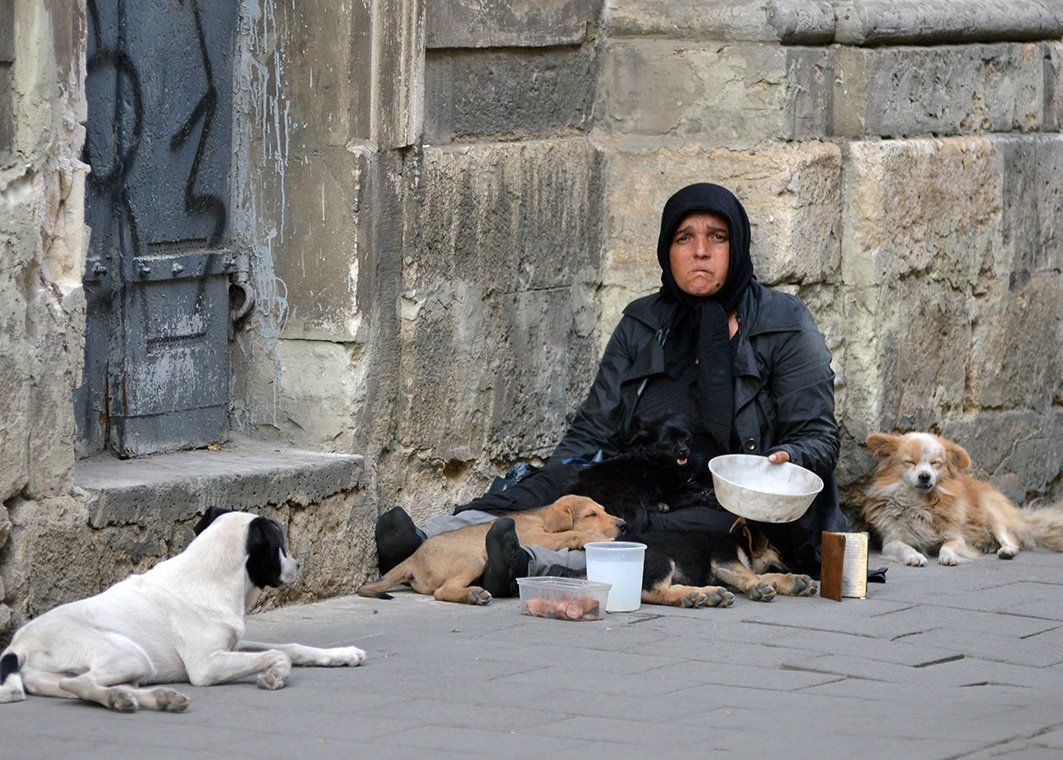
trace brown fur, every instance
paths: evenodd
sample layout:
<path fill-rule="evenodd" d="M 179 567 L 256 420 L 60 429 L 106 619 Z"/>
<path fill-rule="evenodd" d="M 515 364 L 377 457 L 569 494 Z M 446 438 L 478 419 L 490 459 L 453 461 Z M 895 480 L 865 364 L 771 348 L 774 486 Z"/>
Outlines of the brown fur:
<path fill-rule="evenodd" d="M 737 518 L 728 534 L 699 530 L 650 531 L 633 539 L 648 544 L 644 567 L 642 601 L 646 603 L 691 607 L 714 606 L 730 606 L 735 598 L 731 590 L 741 592 L 754 601 L 772 601 L 777 594 L 792 596 L 812 596 L 819 590 L 816 582 L 810 576 L 791 574 L 776 549 L 762 531 L 742 518 Z"/>
<path fill-rule="evenodd" d="M 884 554 L 912 566 L 923 566 L 928 561 L 926 555 L 936 553 L 940 564 L 951 565 L 995 551 L 1001 559 L 1012 559 L 1021 548 L 1063 551 L 1063 509 L 1021 510 L 991 484 L 961 472 L 972 464 L 967 451 L 954 442 L 926 433 L 910 433 L 900 436 L 877 433 L 868 437 L 866 444 L 879 461 L 874 477 L 864 491 L 861 509 L 863 517 L 882 540 Z"/>
<path fill-rule="evenodd" d="M 433 595 L 437 600 L 486 605 L 491 599 L 490 593 L 474 583 L 482 576 L 486 560 L 485 538 L 493 522 L 486 522 L 430 537 L 409 557 L 379 579 L 358 589 L 358 595 L 373 598 L 390 598 L 385 592 L 401 585 L 409 585 L 419 594 Z M 556 550 L 581 548 L 588 542 L 613 540 L 620 534 L 619 519 L 606 513 L 603 507 L 589 498 L 569 495 L 547 506 L 535 510 L 516 512 L 506 515 L 514 520 L 520 544 Z"/>

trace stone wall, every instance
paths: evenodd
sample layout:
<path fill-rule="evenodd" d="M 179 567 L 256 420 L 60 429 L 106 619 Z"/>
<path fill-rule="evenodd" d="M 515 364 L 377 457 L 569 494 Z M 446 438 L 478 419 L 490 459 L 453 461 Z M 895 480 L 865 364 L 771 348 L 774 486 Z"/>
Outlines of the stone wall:
<path fill-rule="evenodd" d="M 856 486 L 872 465 L 862 440 L 876 430 L 931 429 L 955 437 L 969 449 L 977 466 L 1020 502 L 1058 492 L 1063 452 L 1060 395 L 1062 372 L 1061 244 L 1056 235 L 1063 177 L 1059 170 L 1059 8 L 1045 3 L 928 2 L 716 3 L 717 14 L 699 13 L 703 3 L 617 1 L 606 4 L 595 138 L 605 154 L 606 249 L 604 253 L 603 327 L 615 321 L 624 302 L 658 286 L 659 271 L 650 253 L 660 207 L 670 193 L 690 180 L 708 179 L 729 186 L 747 203 L 753 229 L 755 265 L 761 281 L 797 292 L 809 303 L 834 355 L 843 443 L 839 479 L 845 489 Z"/>
<path fill-rule="evenodd" d="M 735 189 L 751 213 L 756 271 L 763 282 L 797 293 L 810 305 L 833 353 L 843 437 L 840 482 L 850 490 L 871 467 L 862 441 L 870 431 L 930 428 L 961 440 L 979 467 L 1017 500 L 1063 497 L 1063 251 L 1063 143 L 1061 139 L 1063 6 L 1053 0 L 713 0 L 553 0 L 537 3 L 401 0 L 348 4 L 246 0 L 241 7 L 235 98 L 231 231 L 246 258 L 255 307 L 236 327 L 233 345 L 232 428 L 262 440 L 366 457 L 357 488 L 314 503 L 263 501 L 290 525 L 293 547 L 312 553 L 322 585 L 292 593 L 344 593 L 373 571 L 368 535 L 373 513 L 399 503 L 421 519 L 478 494 L 514 461 L 546 457 L 591 380 L 597 358 L 625 303 L 659 284 L 654 252 L 660 208 L 671 192 L 691 181 L 712 180 Z M 87 235 L 83 222 L 85 2 L 0 0 L 0 390 L 0 580 L 0 624 L 75 596 L 183 546 L 188 526 L 130 519 L 112 534 L 91 528 L 92 496 L 74 487 L 74 423 L 70 395 L 79 380 L 85 322 L 81 279 Z"/>
<path fill-rule="evenodd" d="M 85 304 L 81 281 L 88 232 L 82 221 L 86 168 L 79 159 L 84 137 L 84 3 L 65 0 L 0 0 L 0 400 L 0 558 L 6 558 L 37 539 L 35 514 L 45 511 L 60 520 L 78 508 L 72 495 L 75 426 L 71 396 L 81 376 Z M 10 602 L 28 568 L 15 567 L 5 559 L 0 577 L 0 601 Z M 12 617 L 8 604 L 0 604 L 0 633 Z M 58 566 L 71 566 L 70 556 L 58 557 Z"/>
<path fill-rule="evenodd" d="M 251 166 L 257 166 L 254 144 L 289 146 L 280 172 L 275 160 L 250 173 L 260 184 L 258 230 L 272 232 L 258 268 L 284 285 L 284 324 L 276 331 L 260 313 L 238 340 L 237 353 L 265 359 L 237 371 L 236 422 L 241 428 L 321 448 L 367 454 L 373 495 L 383 508 L 399 503 L 421 518 L 474 496 L 514 461 L 547 455 L 593 375 L 594 361 L 626 302 L 658 287 L 653 249 L 661 204 L 687 182 L 710 179 L 733 188 L 746 202 L 753 226 L 755 263 L 761 281 L 796 292 L 810 304 L 833 353 L 844 442 L 839 480 L 851 489 L 871 466 L 861 441 L 873 430 L 933 429 L 962 439 L 981 468 L 1020 500 L 1053 493 L 1062 467 L 1059 439 L 1060 313 L 1053 283 L 1060 266 L 1055 227 L 1060 88 L 1057 83 L 1063 8 L 1035 0 L 1000 3 L 948 0 L 901 5 L 873 0 L 717 0 L 570 0 L 521 6 L 440 0 L 385 4 L 362 19 L 339 12 L 327 23 L 313 4 L 291 11 L 266 2 L 256 41 L 274 95 L 248 98 L 248 124 L 285 125 L 257 110 L 271 107 L 288 119 L 291 139 L 252 135 Z M 295 56 L 313 23 L 344 31 L 318 54 Z M 333 107 L 349 98 L 378 118 Z M 373 60 L 402 68 L 401 87 Z M 352 83 L 357 74 L 378 100 L 369 102 Z"/>

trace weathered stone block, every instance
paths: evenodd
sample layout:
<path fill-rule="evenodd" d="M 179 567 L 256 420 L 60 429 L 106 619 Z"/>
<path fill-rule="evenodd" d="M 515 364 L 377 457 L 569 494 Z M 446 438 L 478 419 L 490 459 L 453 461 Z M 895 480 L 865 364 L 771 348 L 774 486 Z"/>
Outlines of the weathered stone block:
<path fill-rule="evenodd" d="M 202 449 L 127 460 L 103 458 L 80 461 L 75 482 L 84 493 L 82 500 L 87 511 L 86 522 L 94 529 L 135 526 L 155 535 L 165 534 L 171 525 L 190 520 L 210 507 L 257 511 L 266 506 L 287 503 L 300 506 L 313 505 L 337 493 L 360 489 L 364 463 L 360 456 L 323 454 L 262 443 L 241 442 L 217 451 Z"/>
<path fill-rule="evenodd" d="M 1063 124 L 1063 44 L 1056 42 L 1048 42 L 1044 44 L 1045 54 L 1045 114 L 1042 129 L 1046 131 L 1059 131 Z"/>
<path fill-rule="evenodd" d="M 991 258 L 1000 240 L 1002 186 L 992 141 L 987 138 L 958 138 L 941 140 L 855 142 L 848 145 L 845 174 L 842 273 L 847 285 L 858 287 L 876 286 L 924 275 L 953 288 L 969 287 L 986 260 Z"/>
<path fill-rule="evenodd" d="M 364 191 L 366 153 L 342 148 L 319 149 L 313 162 L 293 162 L 289 165 L 279 211 L 282 221 L 278 245 L 274 250 L 275 274 L 287 287 L 287 316 L 282 335 L 287 338 L 351 341 L 356 339 L 364 314 L 358 301 L 359 263 L 364 254 L 359 243 L 366 220 L 359 212 Z"/>
<path fill-rule="evenodd" d="M 564 428 L 565 420 L 589 385 L 597 358 L 593 330 L 597 312 L 593 297 L 601 239 L 598 154 L 585 140 L 567 140 L 426 150 L 420 187 L 418 256 L 404 261 L 402 417 L 408 421 L 399 438 L 422 458 L 454 470 L 473 460 L 547 454 Z"/>
<path fill-rule="evenodd" d="M 524 137 L 586 130 L 590 123 L 594 89 L 594 58 L 591 50 L 577 47 L 537 50 L 445 51 L 429 53 L 425 63 L 425 142 L 431 144 L 443 144 L 472 137 Z"/>
<path fill-rule="evenodd" d="M 6 400 L 0 407 L 0 449 L 4 454 L 0 459 L 0 504 L 18 493 L 28 482 L 30 468 L 28 442 L 34 422 L 29 415 L 31 388 L 29 381 L 30 371 L 30 354 L 16 339 L 25 334 L 25 299 L 11 273 L 0 268 L 0 391 Z M 10 250 L 5 248 L 3 254 Z"/>
<path fill-rule="evenodd" d="M 376 512 L 362 492 L 334 494 L 312 505 L 304 507 L 288 503 L 272 509 L 255 510 L 260 514 L 271 517 L 286 526 L 289 549 L 301 565 L 300 574 L 291 586 L 273 591 L 260 602 L 258 607 L 269 607 L 294 602 L 304 603 L 334 596 L 351 594 L 361 585 L 377 576 L 375 541 L 373 533 Z"/>
<path fill-rule="evenodd" d="M 970 408 L 1029 408 L 1045 414 L 1060 397 L 1060 378 L 1063 371 L 1063 281 L 1057 273 L 1019 276 L 1013 275 L 1003 281 L 994 281 L 985 294 L 977 298 L 973 339 L 969 359 L 967 402 Z"/>
<path fill-rule="evenodd" d="M 1063 227 L 1063 138 L 1058 134 L 1034 135 L 998 136 L 993 142 L 997 157 L 997 169 L 1003 182 L 1003 245 L 996 257 L 995 276 L 1024 278 L 1033 273 L 1057 273 L 1063 269 L 1063 238 L 1059 235 Z"/>
<path fill-rule="evenodd" d="M 667 41 L 612 41 L 604 51 L 598 98 L 601 126 L 612 135 L 652 136 L 674 149 L 691 140 L 708 147 L 746 148 L 766 140 L 816 138 L 829 134 L 832 49 L 740 44 L 679 43 Z"/>
<path fill-rule="evenodd" d="M 67 492 L 72 482 L 76 431 L 71 398 L 79 380 L 84 346 L 83 336 L 85 303 L 82 291 L 78 289 L 64 297 L 58 290 L 35 283 L 27 295 L 27 332 L 41 339 L 32 354 L 28 381 L 31 389 L 27 410 L 29 435 L 29 478 L 22 492 L 29 498 L 58 496 Z"/>
<path fill-rule="evenodd" d="M 839 395 L 839 417 L 845 420 L 846 431 L 859 443 L 875 430 L 926 429 L 963 410 L 968 355 L 972 346 L 973 290 L 980 270 L 1000 246 L 1001 181 L 991 140 L 977 138 L 851 143 L 845 164 L 842 249 L 843 304 L 846 333 L 844 365 L 845 392 Z"/>
<path fill-rule="evenodd" d="M 284 419 L 282 426 L 291 438 L 303 445 L 342 451 L 353 451 L 353 430 L 361 402 L 367 392 L 364 371 L 357 348 L 352 345 L 325 341 L 281 340 L 276 345 L 276 357 L 281 373 L 274 380 L 283 399 Z"/>
<path fill-rule="evenodd" d="M 85 518 L 84 505 L 70 495 L 37 501 L 13 499 L 8 508 L 13 526 L 5 554 L 3 577 L 7 592 L 7 601 L 13 611 L 16 626 L 58 604 L 99 592 L 109 581 L 106 577 L 120 561 L 112 557 L 106 562 L 87 561 L 96 548 Z M 71 547 L 80 547 L 79 561 L 72 561 Z"/>
<path fill-rule="evenodd" d="M 864 48 L 839 48 L 833 62 L 835 76 L 832 135 L 857 139 L 878 136 L 892 138 L 1035 130 L 1043 124 L 1046 101 L 1043 46 L 1039 43 L 952 46 Z"/>
<path fill-rule="evenodd" d="M 611 0 L 606 7 L 604 26 L 611 37 L 646 36 L 706 40 L 783 42 L 787 44 L 827 44 L 833 39 L 835 28 L 835 15 L 830 3 L 822 0 L 717 0 L 708 4 L 700 0 Z"/>
<path fill-rule="evenodd" d="M 942 434 L 964 446 L 972 458 L 971 474 L 988 478 L 1010 498 L 1022 507 L 1028 500 L 1045 495 L 1059 497 L 1050 490 L 1063 474 L 1063 414 L 1056 408 L 1042 412 L 1020 410 L 1005 412 L 982 410 L 977 414 L 947 421 L 942 427 Z"/>
<path fill-rule="evenodd" d="M 1054 39 L 1063 34 L 1063 13 L 1041 0 L 920 0 L 916 2 L 897 2 L 893 0 L 833 0 L 836 18 L 836 42 L 849 45 L 917 44 L 922 45 L 969 42 Z"/>
<path fill-rule="evenodd" d="M 254 37 L 259 68 L 251 72 L 253 77 L 265 80 L 254 84 L 261 87 L 260 97 L 267 98 L 283 91 L 285 101 L 283 118 L 289 121 L 291 132 L 290 149 L 297 153 L 326 146 L 343 146 L 356 135 L 351 121 L 359 117 L 347 107 L 355 96 L 356 79 L 363 70 L 353 71 L 352 66 L 364 63 L 351 55 L 363 52 L 356 45 L 360 30 L 355 25 L 366 22 L 356 4 L 309 1 L 302 3 L 273 3 L 262 28 Z M 280 80 L 270 87 L 267 77 L 276 77 Z M 364 62 L 369 63 L 371 56 L 366 50 Z"/>
<path fill-rule="evenodd" d="M 661 211 L 668 197 L 686 184 L 709 181 L 729 188 L 743 201 L 750 218 L 755 272 L 765 284 L 791 283 L 799 286 L 832 281 L 840 263 L 839 235 L 841 152 L 829 143 L 770 144 L 754 151 L 710 150 L 692 143 L 679 150 L 662 149 L 642 155 L 608 148 L 605 212 L 608 240 L 604 262 L 603 327 L 605 337 L 619 319 L 621 310 L 631 300 L 660 286 L 660 269 L 656 256 Z"/>
<path fill-rule="evenodd" d="M 359 3 L 308 2 L 287 4 L 271 3 L 261 13 L 256 5 L 242 20 L 245 33 L 243 42 L 244 70 L 237 75 L 237 89 L 244 89 L 245 100 L 256 113 L 251 118 L 267 116 L 278 120 L 298 139 L 301 130 L 308 144 L 339 146 L 351 140 L 391 148 L 415 144 L 421 132 L 421 91 L 425 2 L 421 0 L 377 0 Z M 277 153 L 288 148 L 277 145 Z"/>
<path fill-rule="evenodd" d="M 588 25 L 596 22 L 604 0 L 555 0 L 531 3 L 491 2 L 487 3 L 471 0 L 433 0 L 427 3 L 425 27 L 425 44 L 428 49 L 447 48 L 538 47 L 581 44 L 585 39 Z"/>

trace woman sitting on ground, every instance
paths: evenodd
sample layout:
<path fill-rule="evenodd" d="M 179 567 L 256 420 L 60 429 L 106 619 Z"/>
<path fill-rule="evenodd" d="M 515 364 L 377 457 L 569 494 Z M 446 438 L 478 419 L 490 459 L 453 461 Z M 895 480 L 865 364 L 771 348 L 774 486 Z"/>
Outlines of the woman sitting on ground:
<path fill-rule="evenodd" d="M 380 516 L 375 530 L 381 572 L 408 557 L 427 536 L 498 518 L 502 513 L 543 507 L 563 495 L 579 463 L 622 453 L 633 419 L 681 413 L 694 422 L 695 447 L 705 460 L 726 453 L 764 454 L 772 463 L 792 462 L 819 474 L 826 486 L 803 517 L 790 524 L 760 524 L 794 571 L 818 575 L 821 530 L 846 530 L 833 475 L 839 451 L 830 353 L 806 306 L 795 296 L 768 288 L 756 281 L 750 256 L 750 225 L 744 208 L 731 192 L 715 184 L 699 183 L 683 188 L 666 201 L 656 253 L 663 272 L 660 291 L 629 303 L 607 346 L 594 383 L 546 466 L 500 493 L 492 493 L 455 508 L 454 514 L 432 518 L 419 529 L 398 506 Z M 498 520 L 487 536 L 488 561 L 481 584 L 494 596 L 514 596 L 517 576 L 585 573 L 584 551 L 555 552 L 519 545 L 511 520 Z M 646 516 L 651 527 L 728 531 L 736 518 L 713 501 L 703 506 Z"/>

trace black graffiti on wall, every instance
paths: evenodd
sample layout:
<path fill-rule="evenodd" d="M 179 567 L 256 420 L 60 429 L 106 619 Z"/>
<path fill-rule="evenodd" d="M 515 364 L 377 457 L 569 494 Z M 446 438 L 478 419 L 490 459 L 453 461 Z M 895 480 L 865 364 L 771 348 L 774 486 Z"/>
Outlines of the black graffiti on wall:
<path fill-rule="evenodd" d="M 170 143 L 171 151 L 177 151 L 186 142 L 197 122 L 202 120 L 203 124 L 198 145 L 185 186 L 185 210 L 189 213 L 202 213 L 214 216 L 215 224 L 209 242 L 212 248 L 220 243 L 225 229 L 227 216 L 225 204 L 221 198 L 213 194 L 195 194 L 195 185 L 206 145 L 211 129 L 217 104 L 217 91 L 215 87 L 213 73 L 202 23 L 198 0 L 191 0 L 191 4 L 204 71 L 206 75 L 206 91 L 198 102 L 189 118 L 177 133 L 172 136 Z M 179 0 L 183 6 L 185 0 Z"/>
<path fill-rule="evenodd" d="M 93 169 L 88 178 L 91 192 L 110 200 L 113 216 L 121 218 L 127 226 L 132 256 L 140 256 L 141 247 L 131 195 L 130 177 L 142 145 L 164 136 L 145 133 L 145 94 L 141 74 L 126 45 L 124 2 L 119 0 L 105 10 L 114 15 L 105 20 L 101 15 L 101 0 L 87 0 L 87 10 L 92 32 L 93 50 L 87 61 L 87 73 L 93 77 L 114 77 L 114 101 L 90 101 L 90 108 L 113 107 L 113 114 L 93 113 L 90 120 L 109 120 L 109 126 L 87 131 L 82 159 Z M 171 154 L 180 151 L 191 137 L 197 125 L 201 125 L 196 149 L 185 177 L 183 198 L 185 214 L 207 216 L 213 223 L 207 242 L 210 247 L 216 247 L 222 242 L 227 222 L 227 206 L 218 194 L 197 191 L 219 101 L 199 0 L 174 0 L 183 8 L 191 8 L 191 19 L 185 13 L 183 23 L 193 26 L 200 62 L 205 78 L 205 90 L 192 108 L 189 116 L 176 132 L 168 137 Z M 140 61 L 142 67 L 154 65 L 152 60 Z M 151 179 L 161 182 L 166 178 L 161 174 Z M 105 41 L 105 30 L 115 38 Z"/>
<path fill-rule="evenodd" d="M 93 31 L 93 54 L 87 59 L 86 66 L 89 75 L 104 75 L 109 69 L 115 78 L 116 98 L 114 120 L 120 123 L 122 119 L 121 109 L 131 109 L 132 130 L 128 134 L 119 129 L 111 129 L 113 156 L 109 165 L 104 165 L 103 147 L 93 145 L 93 130 L 87 130 L 83 151 L 83 161 L 92 168 L 87 178 L 90 190 L 102 197 L 111 199 L 112 210 L 121 214 L 128 226 L 133 254 L 139 254 L 140 245 L 127 182 L 129 174 L 134 166 L 143 135 L 143 97 L 139 75 L 130 57 L 126 52 L 120 34 L 112 47 L 104 46 L 97 0 L 87 0 L 88 17 Z"/>

